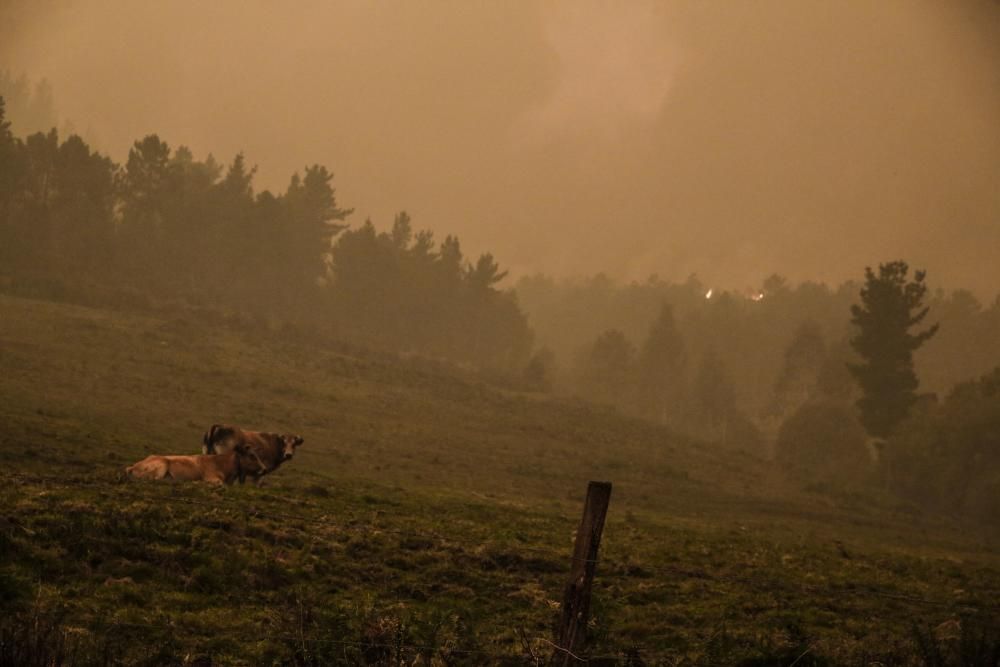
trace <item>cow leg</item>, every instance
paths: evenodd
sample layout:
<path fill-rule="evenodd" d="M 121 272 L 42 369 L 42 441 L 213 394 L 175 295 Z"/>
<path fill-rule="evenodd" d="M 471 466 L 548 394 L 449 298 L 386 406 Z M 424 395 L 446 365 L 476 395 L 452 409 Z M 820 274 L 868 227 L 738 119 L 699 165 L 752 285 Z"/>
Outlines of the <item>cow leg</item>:
<path fill-rule="evenodd" d="M 153 472 L 151 479 L 159 480 L 170 479 L 172 482 L 173 478 L 170 472 L 169 464 L 164 462 L 157 468 Z"/>
<path fill-rule="evenodd" d="M 261 475 L 268 473 L 268 469 L 259 456 L 255 451 L 251 449 L 250 452 L 254 457 L 261 469 Z"/>

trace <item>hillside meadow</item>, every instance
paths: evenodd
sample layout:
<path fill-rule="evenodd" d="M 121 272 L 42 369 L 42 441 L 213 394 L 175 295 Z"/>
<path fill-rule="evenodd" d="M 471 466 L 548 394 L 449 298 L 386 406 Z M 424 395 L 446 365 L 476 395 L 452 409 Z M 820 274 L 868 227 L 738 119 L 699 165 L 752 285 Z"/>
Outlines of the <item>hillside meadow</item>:
<path fill-rule="evenodd" d="M 506 389 L 471 370 L 435 361 L 315 341 L 279 324 L 180 308 L 129 313 L 0 295 L 0 664 L 366 664 L 528 664 L 546 659 L 587 481 L 604 479 L 614 484 L 594 591 L 588 655 L 592 664 L 678 665 L 971 664 L 998 649 L 1000 566 L 997 536 L 986 528 L 919 512 L 872 489 L 833 490 L 786 478 L 769 464 L 737 449 L 723 450 L 587 403 Z M 202 433 L 215 421 L 304 436 L 298 455 L 256 488 L 126 482 L 122 468 L 150 453 L 199 453 Z"/>

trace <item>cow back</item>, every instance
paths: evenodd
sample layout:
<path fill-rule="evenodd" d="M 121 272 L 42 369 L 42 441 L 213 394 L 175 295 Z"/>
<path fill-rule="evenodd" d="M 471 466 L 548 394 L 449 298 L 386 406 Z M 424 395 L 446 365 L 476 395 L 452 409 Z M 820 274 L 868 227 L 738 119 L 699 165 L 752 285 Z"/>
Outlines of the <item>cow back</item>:
<path fill-rule="evenodd" d="M 230 451 L 243 440 L 243 431 L 237 427 L 223 424 L 213 424 L 203 436 L 203 454 L 221 454 Z"/>

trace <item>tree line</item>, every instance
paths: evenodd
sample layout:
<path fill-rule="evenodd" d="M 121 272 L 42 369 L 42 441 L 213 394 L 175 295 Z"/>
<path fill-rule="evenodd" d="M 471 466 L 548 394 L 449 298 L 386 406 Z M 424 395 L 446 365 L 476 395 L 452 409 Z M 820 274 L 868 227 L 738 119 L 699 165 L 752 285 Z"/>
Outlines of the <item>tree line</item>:
<path fill-rule="evenodd" d="M 817 391 L 816 376 L 824 369 L 822 391 L 844 394 L 854 391 L 845 364 L 851 359 L 846 314 L 858 291 L 851 285 L 835 291 L 812 282 L 793 287 L 777 275 L 767 280 L 763 288 L 746 294 L 709 288 L 694 276 L 679 284 L 657 278 L 621 285 L 602 275 L 581 281 L 557 281 L 538 275 L 522 278 L 515 287 L 541 343 L 554 351 L 552 375 L 557 389 L 617 405 L 621 409 L 706 437 L 736 444 L 764 447 L 766 433 L 775 429 L 778 421 Z"/>
<path fill-rule="evenodd" d="M 549 356 L 558 390 L 617 406 L 621 411 L 657 421 L 712 442 L 770 457 L 808 487 L 841 490 L 859 485 L 888 490 L 916 505 L 991 520 L 1000 519 L 1000 397 L 996 370 L 1000 365 L 1000 298 L 985 308 L 968 291 L 930 291 L 920 270 L 911 275 L 905 262 L 893 261 L 865 271 L 863 282 L 849 282 L 836 289 L 808 282 L 794 287 L 775 275 L 760 288 L 741 293 L 712 291 L 694 277 L 679 285 L 658 279 L 621 286 L 601 275 L 582 282 L 558 282 L 540 275 L 521 279 L 516 287 L 543 344 L 563 354 Z"/>
<path fill-rule="evenodd" d="M 344 339 L 354 339 L 492 368 L 517 369 L 526 363 L 533 336 L 513 294 L 496 286 L 506 276 L 490 253 L 468 261 L 454 236 L 437 243 L 430 231 L 416 231 L 408 214 L 399 213 L 389 231 L 378 232 L 370 220 L 352 230 L 347 222 L 353 211 L 339 204 L 329 169 L 314 164 L 292 175 L 284 192 L 254 191 L 254 172 L 241 153 L 223 165 L 210 156 L 200 161 L 184 146 L 173 148 L 154 134 L 135 142 L 122 166 L 91 148 L 76 134 L 63 139 L 55 129 L 22 137 L 13 135 L 0 97 L 0 273 L 9 282 L 55 292 L 67 290 L 143 302 L 173 299 L 204 307 L 232 309 Z"/>
<path fill-rule="evenodd" d="M 600 274 L 590 278 L 558 280 L 543 275 L 523 276 L 514 287 L 535 331 L 538 344 L 551 349 L 553 378 L 557 388 L 600 399 L 602 389 L 587 378 L 602 377 L 601 365 L 613 365 L 617 370 L 607 376 L 619 389 L 606 392 L 609 402 L 636 407 L 640 370 L 658 347 L 671 347 L 673 382 L 682 384 L 678 391 L 688 397 L 702 366 L 719 366 L 737 408 L 765 426 L 795 407 L 805 396 L 816 393 L 815 376 L 823 368 L 822 391 L 838 393 L 858 391 L 845 366 L 857 358 L 848 341 L 854 334 L 850 308 L 859 301 L 863 280 L 849 281 L 835 287 L 813 282 L 793 284 L 777 274 L 767 278 L 759 288 L 743 291 L 713 289 L 695 276 L 681 283 L 656 278 L 622 284 Z M 928 289 L 924 299 L 941 330 L 914 354 L 914 366 L 923 391 L 944 394 L 957 383 L 973 378 L 1000 364 L 1000 297 L 984 304 L 967 290 Z M 622 382 L 633 388 L 623 393 Z"/>

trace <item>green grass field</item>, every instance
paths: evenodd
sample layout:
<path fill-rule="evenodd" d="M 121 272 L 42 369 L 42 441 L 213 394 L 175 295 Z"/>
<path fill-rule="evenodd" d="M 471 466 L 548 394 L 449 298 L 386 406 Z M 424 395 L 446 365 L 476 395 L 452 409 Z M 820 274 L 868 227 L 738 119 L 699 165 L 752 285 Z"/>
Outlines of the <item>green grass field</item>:
<path fill-rule="evenodd" d="M 0 295 L 0 625 L 0 663 L 33 642 L 79 663 L 179 664 L 263 664 L 520 664 L 547 654 L 588 479 L 615 483 L 594 588 L 589 654 L 608 664 L 940 664 L 991 645 L 996 636 L 975 634 L 1000 619 L 1000 560 L 995 533 L 902 507 L 874 492 L 808 493 L 765 463 L 740 452 L 721 451 L 598 406 L 495 388 L 471 372 L 434 362 L 289 341 L 280 332 L 216 318 L 210 325 L 186 311 L 137 315 Z M 306 440 L 298 455 L 258 488 L 124 482 L 121 468 L 149 453 L 199 453 L 201 434 L 213 421 L 301 434 Z"/>

